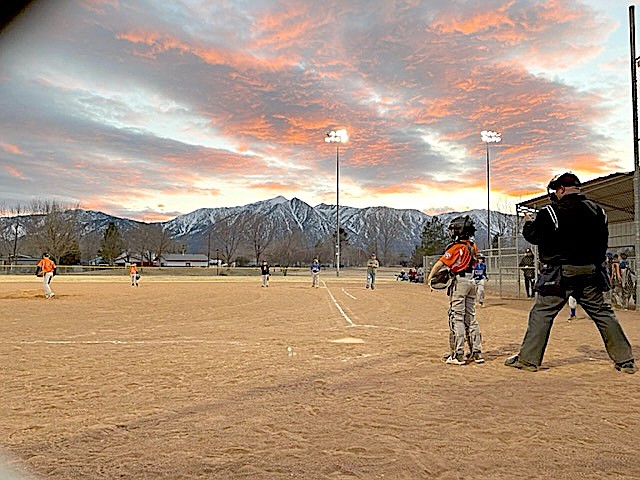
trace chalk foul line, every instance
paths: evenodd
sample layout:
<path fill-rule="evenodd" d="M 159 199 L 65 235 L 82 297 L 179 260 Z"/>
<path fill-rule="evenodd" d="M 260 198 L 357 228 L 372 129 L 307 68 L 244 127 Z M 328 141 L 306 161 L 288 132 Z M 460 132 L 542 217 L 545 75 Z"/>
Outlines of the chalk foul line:
<path fill-rule="evenodd" d="M 329 288 L 327 288 L 327 292 L 329 293 L 330 297 L 341 314 L 350 326 L 355 326 L 355 324 L 354 323 L 344 311 L 331 292 Z M 326 283 L 325 286 L 326 288 Z"/>
<path fill-rule="evenodd" d="M 344 293 L 351 298 L 355 300 L 357 300 L 357 298 L 349 293 L 343 288 L 342 287 L 342 292 Z"/>

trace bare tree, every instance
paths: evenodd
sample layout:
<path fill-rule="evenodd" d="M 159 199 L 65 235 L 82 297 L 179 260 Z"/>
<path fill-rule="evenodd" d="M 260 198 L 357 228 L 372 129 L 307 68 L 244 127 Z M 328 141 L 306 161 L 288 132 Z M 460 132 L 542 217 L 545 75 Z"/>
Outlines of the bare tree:
<path fill-rule="evenodd" d="M 159 258 L 164 254 L 173 251 L 176 247 L 175 242 L 169 232 L 159 224 L 153 224 L 139 223 L 126 235 L 124 243 L 127 247 L 126 250 L 129 254 L 134 253 L 138 253 L 143 261 L 151 265 L 155 258 Z"/>
<path fill-rule="evenodd" d="M 0 254 L 10 257 L 11 264 L 15 264 L 16 259 L 19 251 L 19 239 L 24 236 L 26 232 L 26 227 L 29 221 L 29 216 L 30 211 L 28 207 L 22 204 L 18 203 L 10 207 L 0 206 L 0 217 L 6 217 L 6 220 L 0 224 Z"/>
<path fill-rule="evenodd" d="M 264 252 L 267 250 L 274 240 L 276 236 L 276 229 L 272 223 L 266 220 L 264 215 L 254 213 L 250 213 L 243 219 L 245 235 L 253 250 L 256 262 L 258 265 Z"/>
<path fill-rule="evenodd" d="M 271 251 L 271 255 L 274 260 L 272 263 L 278 263 L 283 266 L 289 266 L 306 261 L 308 261 L 308 252 L 307 239 L 302 230 L 297 227 L 292 233 L 281 238 L 275 242 Z"/>
<path fill-rule="evenodd" d="M 79 241 L 82 261 L 85 263 L 88 263 L 96 258 L 100 249 L 102 237 L 98 231 L 93 231 L 82 236 Z"/>
<path fill-rule="evenodd" d="M 335 261 L 335 232 L 332 234 L 328 234 L 316 242 L 313 248 L 310 256 L 317 256 L 321 264 L 326 265 L 333 265 Z M 341 251 L 341 262 L 348 257 L 348 252 L 345 251 Z"/>
<path fill-rule="evenodd" d="M 396 241 L 397 227 L 396 218 L 388 208 L 376 208 L 370 209 L 366 218 L 367 224 L 365 228 L 366 235 L 369 241 L 369 246 L 371 250 L 376 252 L 377 257 L 382 261 L 380 262 L 387 265 L 392 262 L 393 247 Z"/>
<path fill-rule="evenodd" d="M 509 238 L 514 236 L 516 227 L 515 224 L 515 220 L 514 205 L 509 202 L 505 199 L 501 199 L 498 205 L 498 211 L 492 213 L 493 224 L 497 227 L 497 233 L 492 238 L 492 248 L 498 248 L 498 238 Z"/>
<path fill-rule="evenodd" d="M 240 246 L 245 237 L 245 222 L 243 217 L 230 215 L 216 221 L 212 228 L 212 232 L 215 243 L 223 258 L 227 264 L 231 264 L 237 255 Z"/>
<path fill-rule="evenodd" d="M 80 260 L 80 251 L 78 239 L 79 235 L 75 220 L 77 213 L 78 205 L 70 205 L 54 200 L 38 200 L 31 203 L 31 209 L 39 218 L 29 226 L 29 235 L 35 248 L 42 252 L 48 252 L 56 263 L 74 263 Z"/>

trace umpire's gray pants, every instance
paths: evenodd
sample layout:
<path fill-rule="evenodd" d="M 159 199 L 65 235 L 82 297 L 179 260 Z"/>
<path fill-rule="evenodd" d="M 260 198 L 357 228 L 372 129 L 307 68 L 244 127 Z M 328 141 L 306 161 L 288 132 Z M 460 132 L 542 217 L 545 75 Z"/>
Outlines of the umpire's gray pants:
<path fill-rule="evenodd" d="M 456 354 L 464 354 L 464 346 L 465 338 L 468 332 L 470 348 L 472 352 L 482 352 L 481 337 L 479 325 L 475 317 L 475 308 L 476 284 L 469 274 L 465 277 L 456 276 L 451 287 L 449 320 L 450 324 L 450 343 L 451 353 Z"/>
<path fill-rule="evenodd" d="M 521 360 L 537 366 L 541 365 L 550 334 L 554 319 L 567 302 L 569 296 L 573 296 L 593 321 L 598 329 L 610 358 L 616 363 L 621 363 L 633 359 L 631 346 L 622 329 L 610 305 L 604 302 L 603 293 L 599 291 L 597 287 L 586 285 L 579 288 L 571 288 L 567 289 L 564 296 L 546 296 L 538 295 L 535 303 L 529 315 L 527 330 L 521 346 L 519 356 Z"/>

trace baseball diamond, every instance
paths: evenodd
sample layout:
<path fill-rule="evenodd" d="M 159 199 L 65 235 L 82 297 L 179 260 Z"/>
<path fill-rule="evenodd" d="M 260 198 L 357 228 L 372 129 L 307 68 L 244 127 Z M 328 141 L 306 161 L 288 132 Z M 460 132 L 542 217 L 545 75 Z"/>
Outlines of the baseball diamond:
<path fill-rule="evenodd" d="M 0 448 L 8 466 L 20 479 L 123 478 L 136 479 L 217 478 L 221 479 L 450 478 L 602 478 L 617 471 L 615 478 L 640 478 L 640 468 L 635 447 L 640 424 L 638 376 L 615 372 L 592 322 L 584 318 L 556 323 L 541 371 L 530 373 L 503 367 L 504 359 L 516 352 L 531 303 L 523 299 L 505 300 L 488 293 L 487 306 L 476 314 L 482 328 L 485 363 L 451 367 L 440 358 L 448 346 L 447 297 L 443 291 L 427 293 L 426 285 L 396 281 L 391 272 L 379 273 L 375 291 L 365 289 L 361 270 L 351 274 L 347 268 L 340 278 L 324 276 L 319 289 L 309 287 L 310 276 L 272 276 L 269 289 L 260 287 L 260 277 L 193 277 L 145 276 L 139 288 L 131 288 L 129 278 L 58 275 L 55 299 L 44 299 L 37 277 L 0 276 L 0 343 L 2 396 L 0 422 Z M 640 325 L 631 311 L 618 314 L 635 350 L 639 351 Z M 460 416 L 460 403 L 471 408 Z"/>

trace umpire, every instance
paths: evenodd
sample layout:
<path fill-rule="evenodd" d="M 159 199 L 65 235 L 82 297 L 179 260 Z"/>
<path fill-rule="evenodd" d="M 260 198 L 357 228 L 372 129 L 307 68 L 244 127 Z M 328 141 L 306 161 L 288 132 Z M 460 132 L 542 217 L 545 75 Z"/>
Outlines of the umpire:
<path fill-rule="evenodd" d="M 608 224 L 604 210 L 581 193 L 581 183 L 575 174 L 567 172 L 551 180 L 547 188 L 552 203 L 539 211 L 535 219 L 527 214 L 524 218 L 523 236 L 531 243 L 537 245 L 542 266 L 534 288 L 538 293 L 536 301 L 530 312 L 527 329 L 518 354 L 507 359 L 504 365 L 529 371 L 536 371 L 541 364 L 554 319 L 572 295 L 596 324 L 608 354 L 615 364 L 616 370 L 631 374 L 637 371 L 631 347 L 610 305 L 604 303 L 603 292 L 610 288 L 604 264 L 608 242 Z"/>

